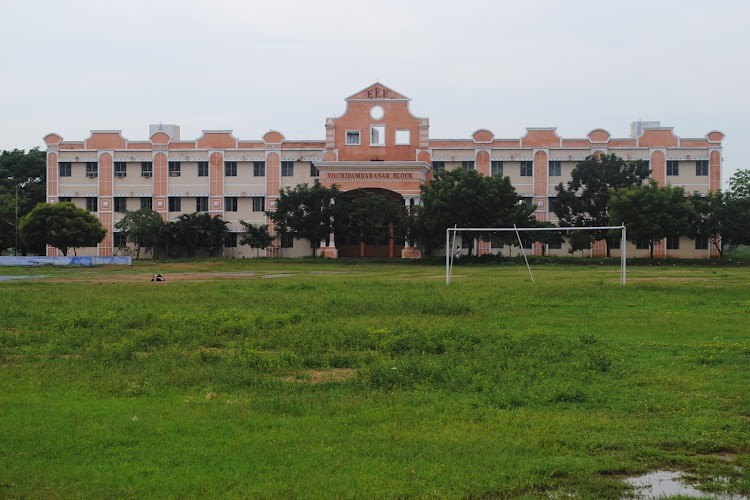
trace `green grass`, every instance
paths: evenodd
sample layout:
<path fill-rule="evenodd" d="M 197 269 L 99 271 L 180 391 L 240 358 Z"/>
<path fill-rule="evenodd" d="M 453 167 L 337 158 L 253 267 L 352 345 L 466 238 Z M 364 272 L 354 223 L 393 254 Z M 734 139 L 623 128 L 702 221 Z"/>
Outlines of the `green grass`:
<path fill-rule="evenodd" d="M 0 283 L 0 497 L 167 497 L 180 496 L 291 497 L 485 497 L 578 495 L 593 498 L 618 498 L 628 491 L 620 480 L 627 475 L 664 468 L 687 471 L 705 488 L 750 494 L 750 270 L 745 268 L 629 267 L 629 285 L 620 287 L 617 267 L 546 266 L 535 269 L 536 287 L 530 283 L 524 266 L 456 266 L 453 284 L 446 288 L 442 267 L 296 261 L 211 261 L 139 264 L 131 268 L 14 270 L 13 274 L 45 274 L 48 278 Z M 205 276 L 195 281 L 170 280 L 176 272 L 286 274 L 278 278 Z M 151 283 L 147 278 L 156 271 L 167 275 L 167 283 Z M 319 374 L 340 375 L 316 384 Z M 726 486 L 712 480 L 719 476 L 730 478 Z"/>

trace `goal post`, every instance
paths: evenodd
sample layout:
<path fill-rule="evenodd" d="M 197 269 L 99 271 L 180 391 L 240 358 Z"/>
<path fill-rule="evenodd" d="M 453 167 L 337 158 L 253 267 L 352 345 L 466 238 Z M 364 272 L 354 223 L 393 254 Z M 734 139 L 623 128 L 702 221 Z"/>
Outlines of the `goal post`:
<path fill-rule="evenodd" d="M 493 233 L 504 232 L 514 232 L 516 235 L 533 284 L 534 280 L 519 233 L 524 232 L 557 231 L 587 231 L 610 230 L 620 230 L 621 234 L 620 254 L 620 284 L 626 285 L 626 260 L 627 238 L 626 228 L 624 224 L 618 226 L 563 227 L 524 227 L 520 228 L 516 227 L 508 228 L 463 228 L 455 227 L 446 229 L 445 255 L 446 259 L 446 285 L 450 284 L 452 276 L 454 257 L 456 233 L 477 232 Z"/>

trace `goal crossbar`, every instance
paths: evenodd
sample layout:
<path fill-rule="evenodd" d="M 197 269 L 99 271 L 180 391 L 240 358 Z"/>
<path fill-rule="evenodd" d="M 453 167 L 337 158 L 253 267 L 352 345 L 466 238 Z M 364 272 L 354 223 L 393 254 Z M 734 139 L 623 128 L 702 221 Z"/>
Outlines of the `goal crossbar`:
<path fill-rule="evenodd" d="M 621 235 L 620 254 L 621 259 L 620 268 L 620 284 L 626 285 L 626 243 L 627 239 L 626 226 L 623 224 L 619 226 L 597 226 L 575 227 L 537 227 L 487 228 L 463 228 L 455 227 L 446 229 L 446 285 L 450 283 L 452 274 L 456 233 L 463 232 L 483 232 L 487 233 L 498 232 L 514 232 L 517 236 L 524 259 L 533 284 L 534 280 L 520 237 L 520 232 L 558 231 L 595 230 L 621 230 Z M 451 244 L 451 233 L 453 233 L 453 239 Z"/>

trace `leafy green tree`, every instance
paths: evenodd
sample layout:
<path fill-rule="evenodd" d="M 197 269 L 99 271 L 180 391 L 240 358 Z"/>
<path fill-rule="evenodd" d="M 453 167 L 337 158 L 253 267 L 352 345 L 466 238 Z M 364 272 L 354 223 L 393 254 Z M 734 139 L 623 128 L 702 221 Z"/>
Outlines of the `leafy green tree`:
<path fill-rule="evenodd" d="M 531 233 L 534 242 L 538 242 L 544 245 L 563 242 L 563 238 L 560 231 L 540 231 Z M 536 222 L 535 226 L 543 228 L 553 228 L 558 226 L 548 221 L 543 221 L 541 222 Z M 543 245 L 542 250 L 544 252 L 545 247 Z"/>
<path fill-rule="evenodd" d="M 613 225 L 624 222 L 627 228 L 628 239 L 633 242 L 647 241 L 649 246 L 649 256 L 653 258 L 654 243 L 666 237 L 678 237 L 685 233 L 690 221 L 695 217 L 693 207 L 685 195 L 684 188 L 671 186 L 659 187 L 653 179 L 649 184 L 627 188 L 616 189 L 612 191 L 610 203 L 610 220 Z"/>
<path fill-rule="evenodd" d="M 70 203 L 56 203 L 52 204 L 40 203 L 20 221 L 20 231 L 26 243 L 31 246 L 50 245 L 58 249 L 66 256 L 69 249 L 73 248 L 75 255 L 75 248 L 96 246 L 104 237 L 106 233 L 98 218 L 86 210 L 81 209 Z"/>
<path fill-rule="evenodd" d="M 126 239 L 136 245 L 136 259 L 140 258 L 140 252 L 142 247 L 148 247 L 152 248 L 157 247 L 164 224 L 162 217 L 156 212 L 150 209 L 144 208 L 134 211 L 127 211 L 121 220 L 116 223 L 115 227 L 121 231 L 126 235 Z"/>
<path fill-rule="evenodd" d="M 729 183 L 730 185 L 730 195 L 734 198 L 746 198 L 750 199 L 750 170 L 738 170 L 730 179 Z"/>
<path fill-rule="evenodd" d="M 38 204 L 45 201 L 46 193 L 46 153 L 35 147 L 27 152 L 18 149 L 0 152 L 0 250 L 16 246 L 16 193 L 18 196 L 18 217 L 19 221 Z M 16 251 L 43 253 L 45 246 L 32 248 L 23 247 L 23 240 L 19 240 L 19 247 Z"/>
<path fill-rule="evenodd" d="M 705 238 L 718 250 L 720 257 L 723 256 L 724 244 L 728 241 L 727 224 L 732 217 L 732 213 L 730 209 L 731 199 L 726 193 L 717 192 L 704 195 L 696 192 L 688 198 L 693 208 L 693 216 L 689 222 L 686 233 L 692 239 Z"/>
<path fill-rule="evenodd" d="M 398 203 L 384 195 L 369 191 L 360 190 L 354 193 L 354 197 L 347 203 L 341 205 L 338 211 L 342 226 L 351 234 L 356 234 L 360 243 L 369 240 L 375 240 L 376 249 L 379 243 L 390 238 L 393 231 L 403 227 L 406 215 L 406 210 L 402 203 Z M 401 236 L 394 233 L 393 238 Z"/>
<path fill-rule="evenodd" d="M 571 173 L 571 180 L 564 186 L 562 182 L 556 186 L 557 198 L 553 208 L 561 226 L 581 227 L 610 225 L 611 216 L 609 212 L 610 198 L 612 190 L 641 186 L 650 173 L 647 162 L 639 161 L 627 161 L 614 154 L 589 155 L 583 162 L 576 164 Z M 607 240 L 608 232 L 603 230 L 587 232 L 577 231 L 571 233 L 578 235 L 570 239 L 572 251 L 589 248 L 594 240 Z M 607 241 L 607 255 L 610 256 L 610 243 Z M 618 225 L 623 221 L 616 221 Z"/>
<path fill-rule="evenodd" d="M 221 250 L 224 246 L 227 230 L 227 222 L 222 220 L 221 216 L 213 216 L 204 212 L 195 212 L 181 215 L 176 220 L 168 222 L 163 228 L 160 240 L 160 246 L 167 255 L 185 255 L 189 257 L 194 257 L 199 249 L 205 249 L 209 257 L 213 256 L 217 250 Z"/>
<path fill-rule="evenodd" d="M 409 225 L 411 237 L 420 243 L 426 252 L 444 242 L 446 229 L 450 227 L 512 227 L 514 223 L 520 227 L 526 227 L 533 224 L 533 206 L 524 205 L 512 185 L 509 178 L 500 176 L 486 177 L 472 170 L 468 171 L 457 169 L 437 172 L 430 184 L 422 187 L 422 206 L 414 209 Z M 473 235 L 466 235 L 470 253 L 473 252 Z M 497 235 L 483 235 L 479 237 L 486 240 L 506 237 Z"/>
<path fill-rule="evenodd" d="M 298 185 L 293 188 L 288 187 L 281 191 L 275 210 L 265 212 L 279 233 L 291 234 L 295 238 L 308 240 L 313 258 L 321 241 L 326 240 L 334 229 L 334 224 L 340 222 L 334 217 L 338 214 L 337 203 L 340 197 L 340 191 L 335 185 L 330 188 L 324 187 L 317 179 L 312 186 L 305 184 Z"/>
<path fill-rule="evenodd" d="M 246 221 L 239 221 L 245 230 L 240 241 L 240 245 L 246 245 L 256 249 L 256 257 L 259 256 L 259 249 L 266 248 L 271 245 L 274 239 L 270 234 L 268 225 L 257 225 L 245 222 Z"/>

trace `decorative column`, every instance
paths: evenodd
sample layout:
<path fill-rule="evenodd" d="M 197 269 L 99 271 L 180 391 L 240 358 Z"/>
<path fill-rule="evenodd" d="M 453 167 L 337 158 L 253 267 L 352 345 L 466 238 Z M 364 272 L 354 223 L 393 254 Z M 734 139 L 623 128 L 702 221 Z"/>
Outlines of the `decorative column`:
<path fill-rule="evenodd" d="M 56 203 L 58 200 L 58 156 L 60 137 L 54 134 L 50 134 L 44 138 L 47 145 L 47 184 L 46 188 L 47 194 L 47 203 Z M 46 245 L 46 256 L 58 256 L 58 250 L 50 245 Z"/>
<path fill-rule="evenodd" d="M 719 149 L 711 149 L 709 155 L 709 190 L 712 192 L 716 192 L 720 190 L 721 186 L 721 154 Z M 719 252 L 715 245 L 709 245 L 709 254 L 710 258 L 720 258 Z"/>
<path fill-rule="evenodd" d="M 534 152 L 533 161 L 533 175 L 534 203 L 536 205 L 535 218 L 539 221 L 548 221 L 548 215 L 547 203 L 548 197 L 548 150 L 539 149 Z M 538 256 L 543 255 L 544 251 L 543 243 L 535 242 L 533 246 L 533 253 Z"/>
<path fill-rule="evenodd" d="M 98 158 L 98 175 L 99 185 L 98 189 L 99 193 L 98 200 L 98 217 L 106 231 L 104 240 L 97 245 L 97 256 L 107 257 L 112 256 L 113 252 L 113 187 L 113 151 L 101 152 Z"/>
<path fill-rule="evenodd" d="M 335 239 L 333 230 L 329 233 L 328 245 L 325 245 L 325 241 L 321 241 L 321 246 L 317 252 L 317 256 L 325 258 L 331 258 L 335 259 L 338 258 L 338 250 L 335 245 Z M 333 229 L 334 217 L 330 217 L 331 229 Z M 335 204 L 334 200 L 331 200 L 331 205 Z"/>
<path fill-rule="evenodd" d="M 651 174 L 652 178 L 657 181 L 659 187 L 664 187 L 666 180 L 666 150 L 664 149 L 651 150 L 650 162 Z M 655 258 L 666 258 L 666 241 L 664 240 L 654 241 L 653 253 Z"/>
<path fill-rule="evenodd" d="M 220 216 L 224 216 L 224 201 L 223 197 L 224 191 L 224 156 L 223 151 L 209 151 L 209 213 L 211 217 Z"/>
<path fill-rule="evenodd" d="M 408 237 L 406 238 L 405 247 L 401 251 L 401 259 L 417 259 L 421 258 L 421 250 L 415 246 L 411 246 L 411 243 Z M 408 213 L 412 212 L 411 211 L 411 206 L 419 204 L 419 197 L 404 198 L 405 205 Z"/>

